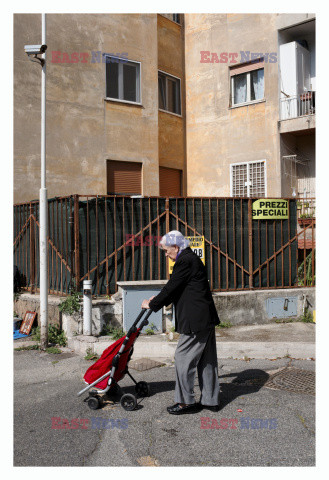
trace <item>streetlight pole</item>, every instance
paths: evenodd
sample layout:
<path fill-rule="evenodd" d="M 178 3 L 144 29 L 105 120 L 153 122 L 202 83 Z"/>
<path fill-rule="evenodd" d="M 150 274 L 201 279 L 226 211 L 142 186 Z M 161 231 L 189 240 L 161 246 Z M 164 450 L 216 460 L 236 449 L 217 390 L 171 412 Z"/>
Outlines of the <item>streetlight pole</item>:
<path fill-rule="evenodd" d="M 47 348 L 48 342 L 48 276 L 47 253 L 47 231 L 48 207 L 46 181 L 46 52 L 41 55 L 44 60 L 42 66 L 41 102 L 41 185 L 39 199 L 40 247 L 40 325 L 41 323 L 40 347 L 43 351 Z M 42 44 L 46 46 L 46 15 L 42 13 Z"/>

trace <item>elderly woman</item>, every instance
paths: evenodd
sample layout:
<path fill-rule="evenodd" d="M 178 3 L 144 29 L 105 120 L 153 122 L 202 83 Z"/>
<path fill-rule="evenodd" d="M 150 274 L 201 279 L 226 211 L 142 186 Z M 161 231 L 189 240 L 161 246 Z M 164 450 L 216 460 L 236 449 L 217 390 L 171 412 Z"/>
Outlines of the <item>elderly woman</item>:
<path fill-rule="evenodd" d="M 164 306 L 173 303 L 175 307 L 175 329 L 180 335 L 175 355 L 176 384 L 175 389 L 175 404 L 167 408 L 168 412 L 176 415 L 196 412 L 203 408 L 213 411 L 219 411 L 218 401 L 219 391 L 215 328 L 220 322 L 214 303 L 207 278 L 206 269 L 201 260 L 189 247 L 189 241 L 178 231 L 171 231 L 161 238 L 160 245 L 168 257 L 175 261 L 171 277 L 158 295 L 142 302 L 142 308 L 149 308 L 156 312 Z M 194 382 L 196 371 L 198 371 L 199 386 L 201 391 L 200 403 L 196 403 L 194 396 Z"/>

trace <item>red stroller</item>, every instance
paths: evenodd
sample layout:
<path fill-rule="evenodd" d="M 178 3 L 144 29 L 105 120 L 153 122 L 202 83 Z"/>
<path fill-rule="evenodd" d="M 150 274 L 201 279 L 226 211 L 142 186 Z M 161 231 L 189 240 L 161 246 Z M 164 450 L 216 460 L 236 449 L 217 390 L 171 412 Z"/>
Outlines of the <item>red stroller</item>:
<path fill-rule="evenodd" d="M 145 397 L 149 395 L 149 385 L 145 382 L 136 382 L 128 370 L 128 364 L 133 352 L 133 346 L 143 327 L 149 323 L 148 319 L 152 312 L 150 309 L 138 329 L 137 326 L 147 309 L 142 310 L 129 330 L 127 334 L 105 349 L 101 356 L 86 372 L 84 376 L 84 381 L 89 385 L 78 393 L 78 397 L 93 387 L 97 389 L 89 392 L 89 396 L 85 399 L 90 409 L 95 410 L 101 406 L 102 402 L 102 398 L 99 393 L 103 394 L 108 393 L 121 394 L 120 404 L 126 410 L 134 410 L 137 405 L 137 400 L 136 396 L 132 394 L 124 393 L 118 383 L 127 373 L 135 384 L 135 391 L 138 396 Z"/>

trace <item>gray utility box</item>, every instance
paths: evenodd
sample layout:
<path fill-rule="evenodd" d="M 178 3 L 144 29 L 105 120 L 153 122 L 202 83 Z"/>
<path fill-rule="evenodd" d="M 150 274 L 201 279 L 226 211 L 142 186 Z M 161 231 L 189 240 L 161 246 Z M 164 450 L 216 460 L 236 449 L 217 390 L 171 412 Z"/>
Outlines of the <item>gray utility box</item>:
<path fill-rule="evenodd" d="M 266 299 L 266 308 L 267 314 L 269 318 L 284 318 L 297 316 L 297 303 L 298 297 L 274 297 L 276 298 Z"/>
<path fill-rule="evenodd" d="M 136 319 L 141 310 L 141 305 L 143 300 L 148 299 L 152 296 L 156 296 L 167 282 L 167 280 L 157 280 L 153 281 L 130 281 L 118 282 L 118 291 L 122 291 L 123 319 L 123 327 L 124 331 L 128 331 Z M 162 308 L 158 312 L 153 312 L 149 318 L 149 325 L 143 328 L 142 333 L 153 324 L 155 333 L 163 332 Z"/>

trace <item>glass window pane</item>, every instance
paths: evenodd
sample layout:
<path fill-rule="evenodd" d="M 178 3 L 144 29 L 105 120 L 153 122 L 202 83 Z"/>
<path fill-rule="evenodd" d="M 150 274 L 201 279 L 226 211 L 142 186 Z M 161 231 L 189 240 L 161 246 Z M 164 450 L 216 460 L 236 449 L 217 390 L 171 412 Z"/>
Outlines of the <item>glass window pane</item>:
<path fill-rule="evenodd" d="M 159 108 L 163 110 L 167 109 L 166 108 L 166 104 L 165 100 L 166 96 L 165 89 L 165 76 L 160 74 L 159 73 L 158 80 L 158 87 L 159 91 L 158 94 Z"/>
<path fill-rule="evenodd" d="M 128 101 L 132 101 L 136 102 L 136 85 L 137 69 L 137 65 L 125 64 L 123 64 L 123 95 L 124 95 L 123 99 Z"/>
<path fill-rule="evenodd" d="M 118 99 L 119 97 L 118 86 L 118 67 L 119 67 L 118 63 L 114 63 L 110 61 L 107 59 L 110 63 L 106 63 L 106 97 L 114 98 Z"/>
<path fill-rule="evenodd" d="M 233 104 L 237 104 L 246 102 L 247 100 L 247 74 L 242 74 L 234 76 L 233 81 L 234 85 L 233 100 Z"/>
<path fill-rule="evenodd" d="M 264 97 L 264 69 L 260 69 L 251 72 L 251 100 L 256 100 L 263 99 Z"/>
<path fill-rule="evenodd" d="M 179 98 L 178 85 L 178 81 L 177 81 L 170 78 L 167 79 L 168 97 L 168 103 L 167 110 L 173 113 L 180 113 L 179 110 Z"/>

